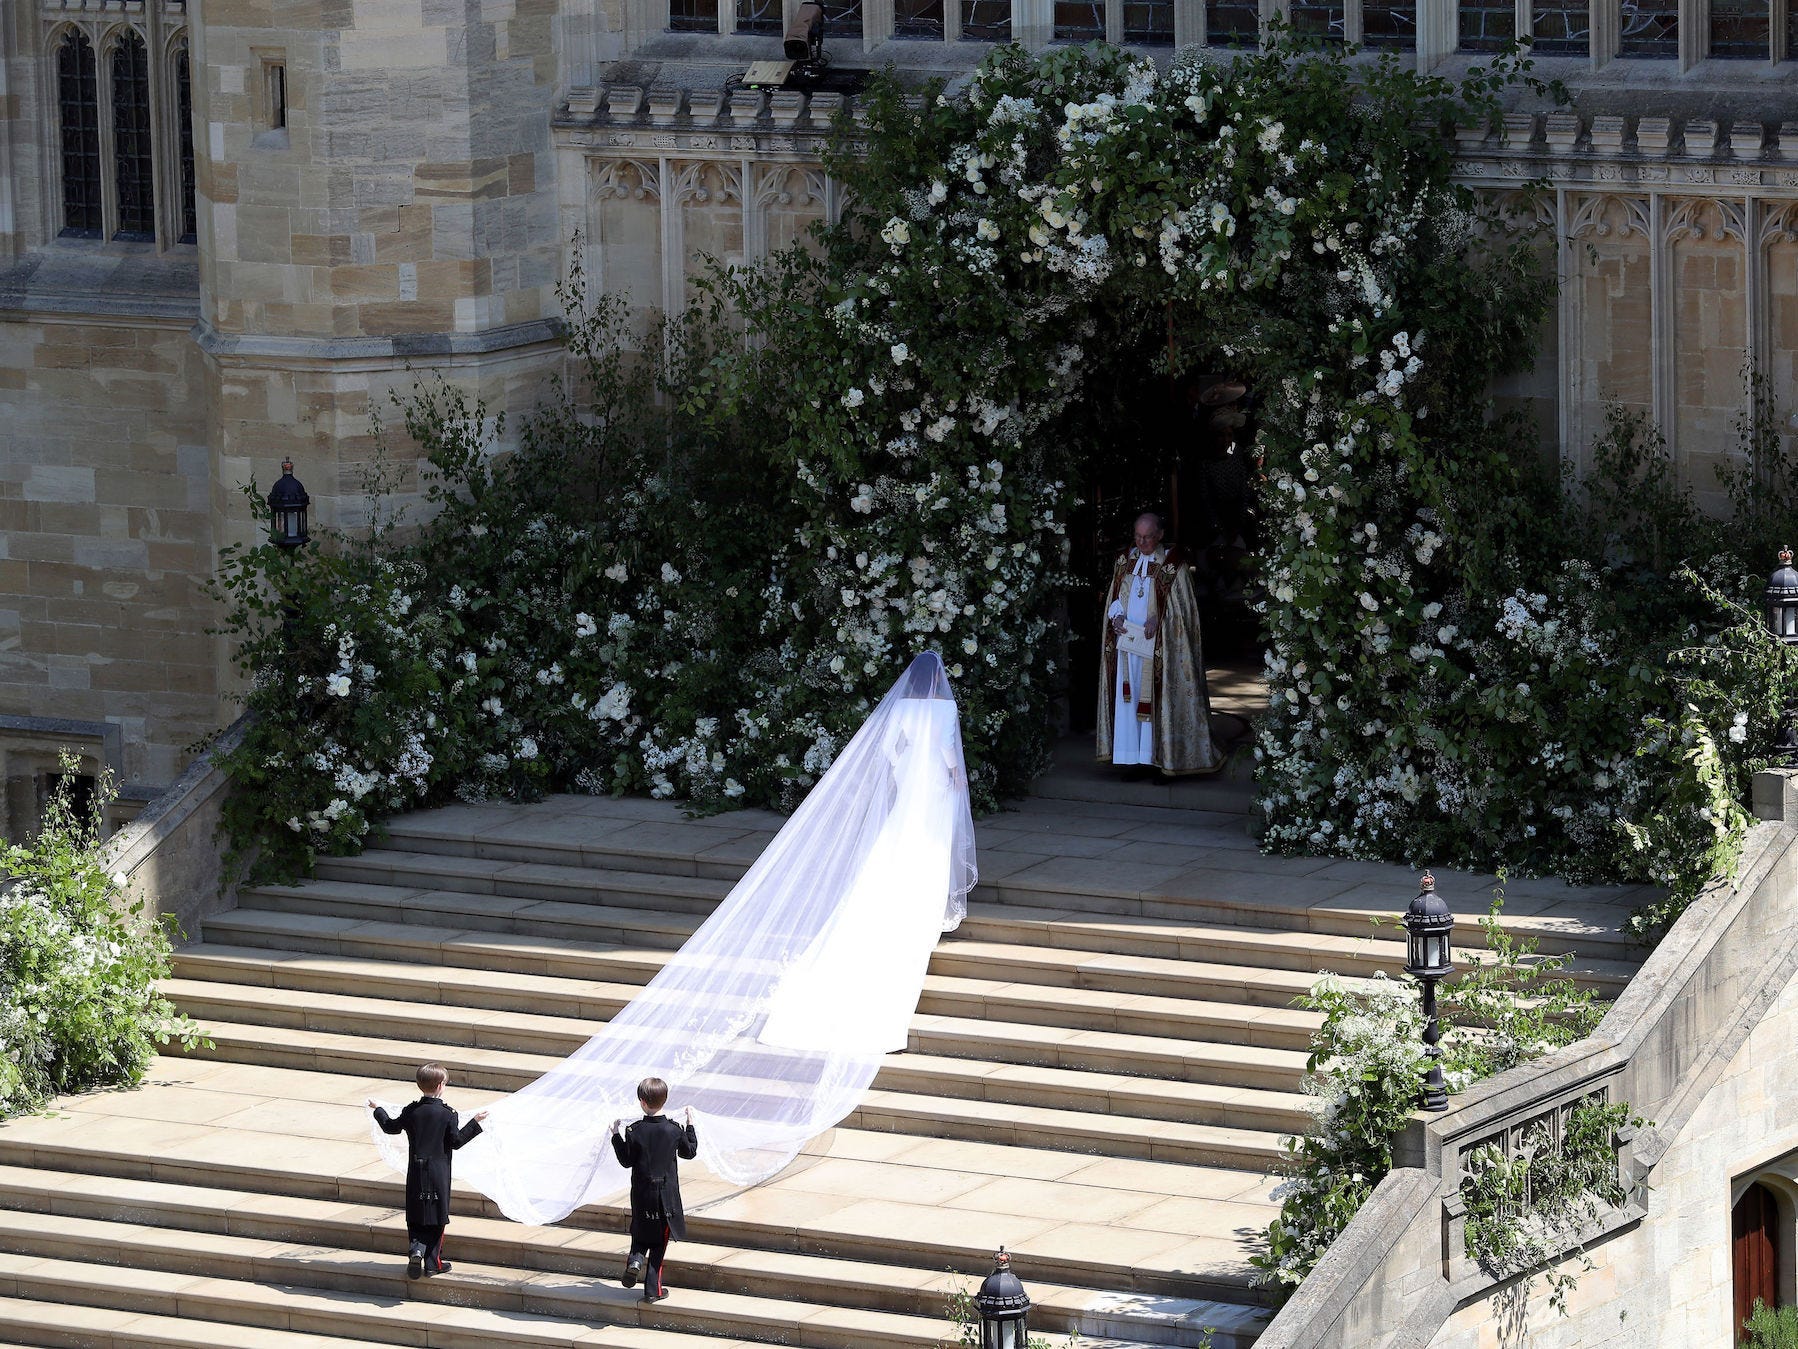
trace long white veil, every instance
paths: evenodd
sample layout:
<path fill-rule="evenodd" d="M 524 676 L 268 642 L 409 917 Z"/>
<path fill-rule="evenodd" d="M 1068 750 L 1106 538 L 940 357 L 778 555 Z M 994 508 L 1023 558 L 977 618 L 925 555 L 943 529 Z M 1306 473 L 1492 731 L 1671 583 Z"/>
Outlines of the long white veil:
<path fill-rule="evenodd" d="M 669 1082 L 669 1113 L 693 1109 L 702 1161 L 717 1176 L 741 1186 L 765 1180 L 786 1166 L 806 1143 L 851 1113 L 873 1080 L 885 1051 L 902 1047 L 936 937 L 960 924 L 976 876 L 973 828 L 955 704 L 940 657 L 926 652 L 912 662 L 780 832 L 716 910 L 632 1001 L 579 1050 L 527 1087 L 491 1105 L 485 1132 L 457 1155 L 456 1176 L 487 1195 L 513 1220 L 544 1225 L 623 1191 L 629 1182 L 607 1142 L 610 1121 L 636 1116 L 635 1085 L 647 1075 Z M 403 1174 L 406 1140 L 382 1133 L 370 1123 L 383 1157 Z"/>

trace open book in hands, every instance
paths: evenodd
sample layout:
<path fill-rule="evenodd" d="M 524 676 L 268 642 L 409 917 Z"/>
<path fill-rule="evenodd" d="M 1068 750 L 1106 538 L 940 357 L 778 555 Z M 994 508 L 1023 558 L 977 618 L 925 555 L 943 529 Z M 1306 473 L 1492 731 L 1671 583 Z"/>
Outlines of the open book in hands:
<path fill-rule="evenodd" d="M 1152 659 L 1155 651 L 1155 640 L 1146 634 L 1143 624 L 1126 621 L 1124 631 L 1117 639 L 1117 648 L 1120 653 L 1145 659 Z"/>

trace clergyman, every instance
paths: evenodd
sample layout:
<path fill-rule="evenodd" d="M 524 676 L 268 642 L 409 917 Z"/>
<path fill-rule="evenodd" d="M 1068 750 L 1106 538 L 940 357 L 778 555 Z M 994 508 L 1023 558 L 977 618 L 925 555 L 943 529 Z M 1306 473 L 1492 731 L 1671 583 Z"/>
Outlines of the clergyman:
<path fill-rule="evenodd" d="M 1164 526 L 1160 515 L 1147 511 L 1135 520 L 1133 545 L 1116 559 L 1106 600 L 1098 697 L 1097 758 L 1118 766 L 1147 766 L 1169 776 L 1211 773 L 1222 767 L 1223 758 L 1211 737 L 1198 608 L 1189 565 L 1175 551 L 1164 546 Z"/>

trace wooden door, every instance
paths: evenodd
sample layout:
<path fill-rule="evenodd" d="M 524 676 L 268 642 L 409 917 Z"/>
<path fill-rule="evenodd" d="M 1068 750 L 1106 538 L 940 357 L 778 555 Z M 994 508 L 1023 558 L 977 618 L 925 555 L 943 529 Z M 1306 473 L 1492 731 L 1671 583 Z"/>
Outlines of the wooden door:
<path fill-rule="evenodd" d="M 1743 1328 L 1758 1299 L 1770 1307 L 1778 1304 L 1779 1227 L 1777 1205 L 1773 1194 L 1763 1185 L 1755 1183 L 1750 1185 L 1732 1212 L 1732 1239 L 1734 1302 L 1738 1342 L 1744 1337 Z"/>

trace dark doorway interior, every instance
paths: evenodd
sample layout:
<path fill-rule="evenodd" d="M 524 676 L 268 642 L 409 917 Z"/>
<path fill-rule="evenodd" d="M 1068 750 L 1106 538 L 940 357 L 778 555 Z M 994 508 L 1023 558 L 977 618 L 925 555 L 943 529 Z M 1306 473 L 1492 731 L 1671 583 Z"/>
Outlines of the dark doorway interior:
<path fill-rule="evenodd" d="M 1746 1341 L 1745 1325 L 1758 1299 L 1771 1308 L 1778 1303 L 1779 1223 L 1777 1200 L 1767 1186 L 1753 1182 L 1735 1205 L 1732 1214 L 1732 1246 L 1734 1305 L 1737 1343 Z"/>
<path fill-rule="evenodd" d="M 1251 606 L 1258 585 L 1256 560 L 1262 543 L 1255 499 L 1258 470 L 1253 459 L 1257 397 L 1249 386 L 1216 362 L 1200 361 L 1170 379 L 1145 352 L 1139 375 L 1121 377 L 1112 401 L 1095 403 L 1085 437 L 1099 448 L 1084 467 L 1079 506 L 1070 520 L 1069 695 L 1070 730 L 1089 732 L 1095 720 L 1100 612 L 1113 561 L 1130 543 L 1134 519 L 1147 509 L 1164 515 L 1168 542 L 1180 549 L 1194 567 L 1207 667 L 1228 673 L 1230 683 L 1258 678 L 1262 663 L 1259 622 Z M 1220 739 L 1235 739 L 1247 728 L 1239 717 L 1226 716 L 1213 727 Z"/>

